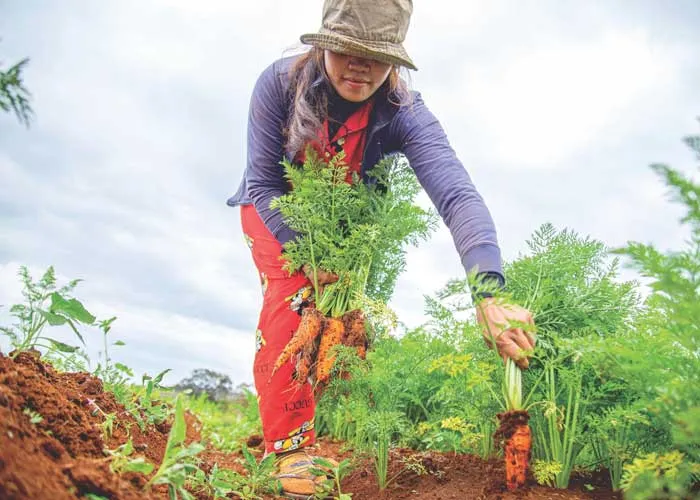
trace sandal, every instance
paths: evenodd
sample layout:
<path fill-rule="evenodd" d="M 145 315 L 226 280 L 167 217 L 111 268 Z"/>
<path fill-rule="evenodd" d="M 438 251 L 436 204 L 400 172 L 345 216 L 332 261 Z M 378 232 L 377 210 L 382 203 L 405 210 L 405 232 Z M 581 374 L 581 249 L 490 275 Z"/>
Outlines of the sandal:
<path fill-rule="evenodd" d="M 280 481 L 282 488 L 282 495 L 287 498 L 309 500 L 313 499 L 318 487 L 328 478 L 324 475 L 318 476 L 311 473 L 310 468 L 320 468 L 312 462 L 314 458 L 303 449 L 287 453 L 279 457 L 277 463 L 278 471 L 275 477 Z"/>

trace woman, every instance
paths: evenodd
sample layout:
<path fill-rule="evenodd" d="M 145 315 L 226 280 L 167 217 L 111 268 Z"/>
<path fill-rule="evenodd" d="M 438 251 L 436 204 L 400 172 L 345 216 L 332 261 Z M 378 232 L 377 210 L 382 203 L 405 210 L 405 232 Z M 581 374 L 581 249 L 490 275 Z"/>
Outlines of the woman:
<path fill-rule="evenodd" d="M 311 282 L 301 270 L 291 276 L 282 269 L 282 245 L 295 237 L 277 210 L 270 210 L 270 202 L 289 190 L 280 162 L 283 157 L 299 160 L 307 144 L 328 157 L 343 149 L 350 169 L 363 176 L 386 153 L 403 152 L 450 231 L 466 271 L 476 271 L 479 278 L 504 285 L 501 259 L 493 221 L 482 199 L 450 145 L 438 121 L 426 107 L 418 93 L 409 92 L 397 73 L 399 68 L 417 69 L 402 46 L 413 10 L 411 0 L 325 0 L 322 27 L 318 33 L 303 35 L 301 41 L 313 47 L 305 54 L 276 61 L 262 73 L 254 89 L 249 112 L 247 169 L 238 192 L 227 202 L 232 206 L 241 206 L 242 225 L 263 285 L 264 300 L 256 335 L 255 379 L 267 452 L 281 453 L 279 476 L 287 496 L 305 498 L 314 493 L 314 478 L 308 471 L 311 459 L 304 449 L 314 442 L 314 397 L 309 383 L 301 387 L 292 380 L 293 367 L 290 362 L 270 377 L 272 365 L 296 329 L 302 308 L 309 304 L 312 294 Z M 533 323 L 530 313 L 520 307 L 500 304 L 486 297 L 476 312 L 488 339 L 495 332 L 500 334 L 495 342 L 501 356 L 514 358 L 525 369 L 528 360 L 521 352 L 533 349 L 535 340 L 520 328 L 507 328 L 509 322 Z M 324 285 L 333 278 L 325 275 L 318 280 Z"/>

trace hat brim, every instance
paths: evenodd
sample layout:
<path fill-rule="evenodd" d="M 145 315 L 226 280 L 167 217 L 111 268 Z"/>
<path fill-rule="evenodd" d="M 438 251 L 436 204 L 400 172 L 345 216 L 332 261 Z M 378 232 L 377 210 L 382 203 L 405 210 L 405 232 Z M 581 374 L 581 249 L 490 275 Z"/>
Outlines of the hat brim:
<path fill-rule="evenodd" d="M 317 33 L 305 34 L 300 37 L 302 43 L 344 54 L 358 56 L 376 60 L 387 64 L 403 66 L 413 70 L 417 70 L 417 68 L 401 44 L 397 44 L 389 42 L 385 42 L 362 40 L 335 33 L 322 33 Z"/>

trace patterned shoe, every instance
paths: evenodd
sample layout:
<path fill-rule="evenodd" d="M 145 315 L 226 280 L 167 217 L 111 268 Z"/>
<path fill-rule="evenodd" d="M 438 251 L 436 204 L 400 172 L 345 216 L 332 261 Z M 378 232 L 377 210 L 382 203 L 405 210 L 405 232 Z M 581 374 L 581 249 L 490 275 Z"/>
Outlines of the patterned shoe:
<path fill-rule="evenodd" d="M 310 456 L 303 448 L 283 455 L 278 458 L 277 463 L 278 471 L 275 477 L 280 481 L 283 491 L 283 495 L 288 498 L 309 500 L 313 499 L 318 487 L 328 478 L 325 476 L 317 476 L 311 473 L 310 468 L 321 468 L 313 464 L 314 457 Z M 336 462 L 328 460 L 332 463 Z"/>

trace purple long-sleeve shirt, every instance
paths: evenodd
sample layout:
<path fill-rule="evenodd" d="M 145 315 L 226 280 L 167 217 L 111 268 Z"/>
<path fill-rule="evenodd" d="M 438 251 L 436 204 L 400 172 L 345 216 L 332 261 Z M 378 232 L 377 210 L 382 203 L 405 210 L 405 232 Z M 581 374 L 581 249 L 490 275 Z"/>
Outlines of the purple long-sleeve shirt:
<path fill-rule="evenodd" d="M 398 106 L 387 100 L 386 91 L 379 89 L 369 123 L 362 167 L 363 174 L 386 154 L 402 152 L 451 233 L 465 270 L 498 275 L 502 282 L 503 270 L 495 227 L 489 211 L 462 164 L 456 156 L 439 122 L 425 105 L 419 93 L 412 91 L 412 104 Z M 282 244 L 295 237 L 295 233 L 285 224 L 279 211 L 270 209 L 270 202 L 288 191 L 289 187 L 283 176 L 283 169 L 280 162 L 284 156 L 284 129 L 288 120 L 290 105 L 293 97 L 289 91 L 288 75 L 295 58 L 284 58 L 275 62 L 262 73 L 255 86 L 251 100 L 248 123 L 247 164 L 243 179 L 235 195 L 228 200 L 228 205 L 234 206 L 252 203 L 268 228 Z"/>

